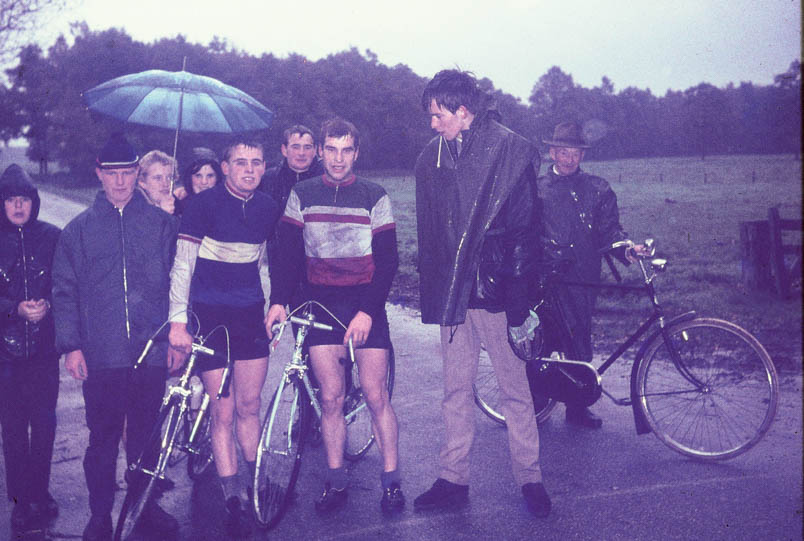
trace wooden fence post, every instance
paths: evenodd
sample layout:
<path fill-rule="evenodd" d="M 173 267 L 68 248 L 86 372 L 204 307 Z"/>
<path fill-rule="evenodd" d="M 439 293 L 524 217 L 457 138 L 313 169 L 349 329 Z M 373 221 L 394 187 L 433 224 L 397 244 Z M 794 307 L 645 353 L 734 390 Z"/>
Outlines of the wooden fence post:
<path fill-rule="evenodd" d="M 773 207 L 768 209 L 768 218 L 770 242 L 770 260 L 777 292 L 783 298 L 789 298 L 791 291 L 792 273 L 801 273 L 801 241 L 797 244 L 783 244 L 782 231 L 801 231 L 802 225 L 802 220 L 785 220 L 781 219 L 778 208 Z M 789 270 L 785 261 L 785 254 L 793 255 L 793 267 Z"/>
<path fill-rule="evenodd" d="M 741 274 L 742 281 L 749 290 L 762 291 L 769 291 L 773 289 L 773 283 L 771 274 L 769 245 L 770 241 L 769 225 L 766 220 L 760 221 L 748 221 L 740 223 Z"/>

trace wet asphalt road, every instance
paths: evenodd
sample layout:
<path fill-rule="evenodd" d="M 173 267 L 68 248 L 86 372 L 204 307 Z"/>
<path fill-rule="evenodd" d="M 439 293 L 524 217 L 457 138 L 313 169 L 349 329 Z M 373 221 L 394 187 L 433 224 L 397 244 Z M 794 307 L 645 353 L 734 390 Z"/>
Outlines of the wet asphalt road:
<path fill-rule="evenodd" d="M 534 519 L 527 511 L 511 475 L 504 429 L 477 413 L 469 507 L 453 512 L 420 514 L 412 511 L 412 499 L 430 486 L 436 475 L 435 460 L 440 444 L 440 365 L 436 327 L 419 325 L 413 312 L 392 306 L 388 311 L 397 357 L 397 375 L 393 401 L 400 423 L 400 447 L 404 487 L 409 506 L 399 517 L 384 518 L 379 510 L 379 474 L 381 463 L 376 448 L 351 468 L 351 486 L 348 506 L 335 516 L 321 518 L 315 514 L 312 502 L 320 491 L 325 464 L 322 446 L 306 448 L 295 502 L 281 523 L 272 531 L 256 531 L 251 539 L 358 540 L 385 539 L 416 540 L 618 539 L 795 540 L 802 539 L 802 377 L 782 377 L 782 398 L 775 422 L 765 439 L 749 452 L 726 463 L 696 463 L 670 450 L 651 435 L 635 435 L 630 408 L 618 407 L 604 397 L 593 409 L 605 419 L 602 430 L 592 431 L 573 428 L 563 423 L 563 408 L 559 408 L 541 429 L 542 465 L 546 485 L 553 501 L 553 511 L 547 519 Z M 18 537 L 8 527 L 10 504 L 0 505 L 0 539 L 79 539 L 88 518 L 87 499 L 81 463 L 87 440 L 80 385 L 63 372 L 58 409 L 59 422 L 50 490 L 62 506 L 59 517 L 44 531 L 33 531 Z M 181 540 L 211 540 L 228 539 L 221 527 L 223 515 L 220 489 L 213 474 L 194 483 L 188 480 L 182 462 L 169 474 L 177 486 L 161 498 L 161 505 L 179 519 Z M 614 368 L 607 373 L 604 386 L 619 397 L 627 392 L 627 371 Z M 266 386 L 266 400 L 274 386 L 281 356 L 275 355 Z M 121 488 L 123 465 L 121 452 L 118 481 Z M 117 510 L 124 496 L 122 487 L 117 496 Z"/>

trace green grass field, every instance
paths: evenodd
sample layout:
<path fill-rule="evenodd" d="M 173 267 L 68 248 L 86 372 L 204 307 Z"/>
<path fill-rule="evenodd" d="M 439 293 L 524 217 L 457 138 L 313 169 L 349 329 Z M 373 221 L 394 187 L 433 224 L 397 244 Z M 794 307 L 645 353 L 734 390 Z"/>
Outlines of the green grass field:
<path fill-rule="evenodd" d="M 583 169 L 608 179 L 618 196 L 622 223 L 635 242 L 651 237 L 656 239 L 659 256 L 669 259 L 668 270 L 657 279 L 658 291 L 671 316 L 694 309 L 701 314 L 731 320 L 750 330 L 766 345 L 780 370 L 802 371 L 802 316 L 800 279 L 793 299 L 781 300 L 772 294 L 747 291 L 741 281 L 739 227 L 741 221 L 766 219 L 769 206 L 779 206 L 783 218 L 800 218 L 802 209 L 801 162 L 788 155 L 768 156 L 714 156 L 705 158 L 656 158 L 583 163 Z M 392 200 L 397 223 L 400 269 L 392 287 L 390 302 L 418 307 L 418 276 L 414 267 L 417 255 L 414 178 L 410 172 L 362 172 L 365 177 L 384 185 Z M 595 341 L 598 352 L 610 352 L 612 345 L 628 336 L 649 313 L 648 300 L 639 295 L 604 292 L 599 299 L 595 330 Z M 86 203 L 92 200 L 97 189 L 66 190 L 47 185 L 47 189 Z M 627 282 L 638 278 L 636 269 L 620 269 Z M 801 234 L 796 234 L 787 240 L 801 242 Z"/>
<path fill-rule="evenodd" d="M 672 315 L 695 309 L 701 314 L 730 320 L 745 326 L 764 343 L 780 368 L 800 371 L 802 362 L 802 318 L 800 281 L 793 299 L 781 300 L 771 294 L 747 291 L 741 281 L 739 225 L 742 221 L 766 219 L 769 206 L 779 206 L 783 218 L 801 218 L 801 162 L 788 155 L 770 156 L 715 156 L 705 158 L 663 158 L 583 163 L 583 169 L 608 179 L 618 196 L 622 224 L 635 242 L 650 237 L 656 239 L 658 255 L 669 260 L 668 270 L 657 279 L 658 293 Z M 418 306 L 418 277 L 415 269 L 416 239 L 414 179 L 411 174 L 390 172 L 365 175 L 385 186 L 391 197 L 398 226 L 400 269 L 391 292 L 391 302 Z M 611 345 L 627 337 L 649 313 L 649 303 L 643 295 L 606 292 L 599 297 L 595 331 L 597 351 L 611 351 Z M 620 269 L 627 281 L 638 280 L 636 269 Z M 787 240 L 802 242 L 800 233 Z"/>

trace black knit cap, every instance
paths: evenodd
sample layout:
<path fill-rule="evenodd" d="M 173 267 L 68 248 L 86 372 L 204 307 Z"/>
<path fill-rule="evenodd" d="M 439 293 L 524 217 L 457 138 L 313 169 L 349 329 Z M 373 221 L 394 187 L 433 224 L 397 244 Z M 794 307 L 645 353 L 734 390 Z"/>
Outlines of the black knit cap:
<path fill-rule="evenodd" d="M 109 139 L 97 156 L 96 163 L 99 168 L 104 169 L 127 168 L 138 165 L 139 157 L 134 148 L 120 132 L 116 132 L 111 135 Z"/>

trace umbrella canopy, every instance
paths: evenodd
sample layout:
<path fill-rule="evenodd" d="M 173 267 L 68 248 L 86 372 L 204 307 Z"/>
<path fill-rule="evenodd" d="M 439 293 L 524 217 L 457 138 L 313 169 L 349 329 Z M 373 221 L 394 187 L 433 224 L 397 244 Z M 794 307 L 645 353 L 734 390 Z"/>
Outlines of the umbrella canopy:
<path fill-rule="evenodd" d="M 262 130 L 269 127 L 273 113 L 255 99 L 238 89 L 223 83 L 213 78 L 184 71 L 172 72 L 161 70 L 149 70 L 115 78 L 86 91 L 82 95 L 84 101 L 90 109 L 127 122 L 182 131 L 196 132 L 233 133 Z"/>

